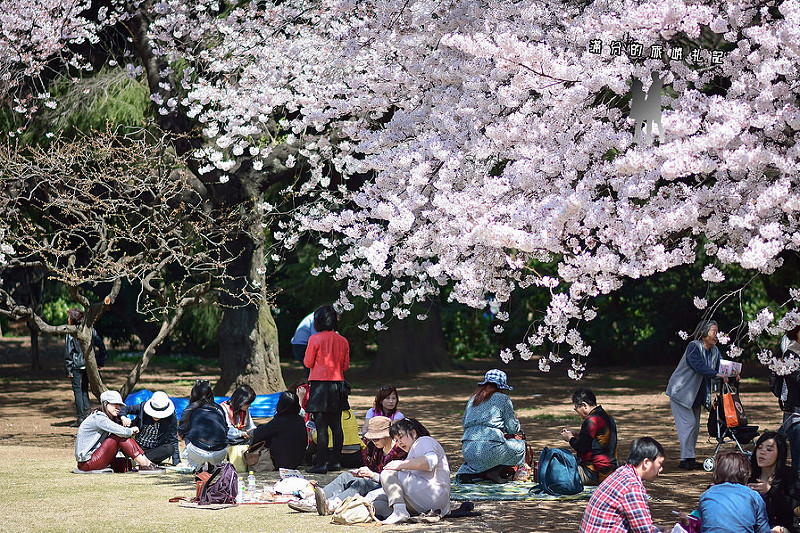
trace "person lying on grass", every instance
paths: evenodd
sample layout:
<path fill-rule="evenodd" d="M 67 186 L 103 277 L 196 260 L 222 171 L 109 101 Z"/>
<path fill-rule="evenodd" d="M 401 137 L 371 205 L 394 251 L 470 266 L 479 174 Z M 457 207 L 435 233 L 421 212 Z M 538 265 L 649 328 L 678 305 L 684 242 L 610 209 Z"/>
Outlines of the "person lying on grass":
<path fill-rule="evenodd" d="M 139 427 L 125 427 L 130 425 L 129 419 L 120 419 L 120 412 L 124 405 L 121 395 L 116 391 L 105 391 L 100 395 L 101 407 L 91 412 L 79 427 L 77 435 L 75 453 L 78 469 L 82 471 L 92 471 L 107 468 L 120 450 L 137 463 L 139 472 L 164 472 L 165 470 L 156 466 L 147 458 L 142 449 L 132 437 L 139 431 Z"/>

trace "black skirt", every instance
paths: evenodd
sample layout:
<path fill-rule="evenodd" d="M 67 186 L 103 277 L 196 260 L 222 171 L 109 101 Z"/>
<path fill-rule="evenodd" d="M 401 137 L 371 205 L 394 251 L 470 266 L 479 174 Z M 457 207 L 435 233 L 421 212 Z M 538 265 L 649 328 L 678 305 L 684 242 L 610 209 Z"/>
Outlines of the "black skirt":
<path fill-rule="evenodd" d="M 321 412 L 339 412 L 349 410 L 348 394 L 347 387 L 344 381 L 309 381 L 310 386 L 309 397 L 305 410 L 310 413 Z"/>

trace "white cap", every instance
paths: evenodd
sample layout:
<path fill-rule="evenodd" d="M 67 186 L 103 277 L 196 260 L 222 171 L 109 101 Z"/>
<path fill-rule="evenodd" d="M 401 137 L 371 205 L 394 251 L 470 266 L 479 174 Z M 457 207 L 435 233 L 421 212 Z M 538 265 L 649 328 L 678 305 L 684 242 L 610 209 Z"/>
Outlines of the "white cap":
<path fill-rule="evenodd" d="M 100 401 L 109 403 L 114 404 L 125 405 L 123 400 L 119 392 L 114 390 L 108 390 L 100 394 Z"/>

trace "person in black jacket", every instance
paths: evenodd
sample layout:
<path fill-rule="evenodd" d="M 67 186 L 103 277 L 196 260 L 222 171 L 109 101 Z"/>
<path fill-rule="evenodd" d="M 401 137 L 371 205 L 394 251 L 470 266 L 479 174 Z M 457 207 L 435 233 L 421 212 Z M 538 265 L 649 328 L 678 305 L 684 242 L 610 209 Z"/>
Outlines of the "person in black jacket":
<path fill-rule="evenodd" d="M 184 452 L 184 457 L 190 465 L 196 469 L 205 462 L 213 464 L 219 464 L 223 462 L 227 454 L 227 423 L 225 414 L 221 406 L 215 403 L 210 383 L 206 380 L 197 380 L 190 394 L 190 403 L 183 412 L 178 427 L 178 436 L 186 441 Z"/>
<path fill-rule="evenodd" d="M 135 437 L 136 441 L 144 451 L 146 456 L 154 463 L 161 463 L 171 457 L 173 465 L 179 465 L 180 457 L 177 432 L 177 419 L 173 402 L 169 398 L 164 391 L 156 391 L 149 400 L 133 406 L 126 406 L 120 415 L 134 415 L 133 425 L 139 428 L 139 432 Z"/>
<path fill-rule="evenodd" d="M 768 520 L 773 532 L 786 533 L 799 533 L 795 523 L 794 509 L 800 504 L 798 490 L 798 479 L 794 472 L 786 465 L 787 453 L 787 444 L 783 436 L 773 431 L 767 431 L 757 439 L 754 453 L 750 456 L 751 470 L 751 475 L 748 481 L 748 486 L 759 493 L 765 501 Z"/>
<path fill-rule="evenodd" d="M 796 371 L 782 377 L 774 373 L 770 377 L 773 393 L 778 397 L 781 410 L 785 412 L 784 421 L 791 413 L 800 413 L 800 371 Z M 800 325 L 786 332 L 786 342 L 784 346 L 782 343 L 782 356 L 800 358 Z"/>
<path fill-rule="evenodd" d="M 800 478 L 800 371 L 797 370 L 787 375 L 779 375 L 772 371 L 770 378 L 770 383 L 772 391 L 778 399 L 779 406 L 783 412 L 783 424 L 780 431 L 789 441 L 792 468 Z M 787 332 L 781 347 L 783 358 L 791 357 L 800 358 L 800 324 Z"/>
<path fill-rule="evenodd" d="M 251 448 L 263 441 L 269 449 L 271 458 L 275 469 L 282 468 L 296 469 L 303 460 L 306 448 L 307 434 L 303 417 L 299 415 L 300 408 L 298 396 L 292 392 L 287 391 L 281 393 L 277 404 L 275 416 L 271 421 L 255 428 Z"/>
<path fill-rule="evenodd" d="M 67 375 L 72 381 L 72 387 L 75 400 L 77 419 L 71 427 L 78 427 L 88 415 L 91 406 L 88 393 L 89 387 L 89 381 L 87 376 L 85 359 L 79 341 L 68 333 L 65 340 L 65 366 Z M 95 355 L 98 368 L 103 368 L 107 355 L 106 348 L 97 331 L 92 328 L 92 342 L 96 351 Z M 68 310 L 67 316 L 69 325 L 79 325 L 83 323 L 84 313 L 76 307 Z"/>

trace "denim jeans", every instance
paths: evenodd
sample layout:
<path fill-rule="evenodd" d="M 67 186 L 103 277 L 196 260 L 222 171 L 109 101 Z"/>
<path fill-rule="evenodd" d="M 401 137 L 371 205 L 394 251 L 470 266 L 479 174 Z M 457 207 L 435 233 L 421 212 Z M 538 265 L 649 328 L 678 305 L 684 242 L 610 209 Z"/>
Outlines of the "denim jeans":
<path fill-rule="evenodd" d="M 369 492 L 380 487 L 380 484 L 370 479 L 357 477 L 348 472 L 344 472 L 323 488 L 324 493 L 329 500 L 337 497 L 343 500 L 348 497 L 358 494 L 365 496 Z"/>

